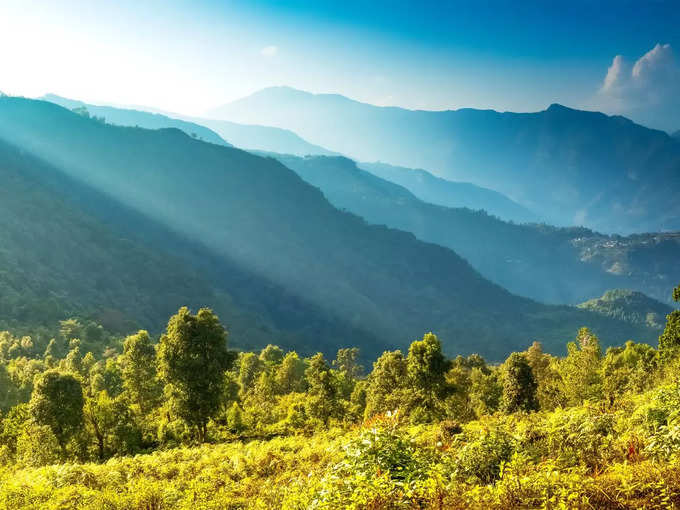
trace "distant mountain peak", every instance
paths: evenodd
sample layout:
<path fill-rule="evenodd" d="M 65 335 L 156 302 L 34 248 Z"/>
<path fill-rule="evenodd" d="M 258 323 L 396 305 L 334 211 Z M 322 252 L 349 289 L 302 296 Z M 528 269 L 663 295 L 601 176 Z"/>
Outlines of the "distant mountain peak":
<path fill-rule="evenodd" d="M 558 103 L 552 103 L 547 109 L 547 111 L 575 111 L 574 109 L 570 108 Z"/>

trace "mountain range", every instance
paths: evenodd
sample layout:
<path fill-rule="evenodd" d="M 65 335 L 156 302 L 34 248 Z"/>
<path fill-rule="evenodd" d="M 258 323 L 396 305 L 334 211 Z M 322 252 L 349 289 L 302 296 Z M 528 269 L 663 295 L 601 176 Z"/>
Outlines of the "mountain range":
<path fill-rule="evenodd" d="M 521 223 L 537 223 L 541 221 L 540 217 L 501 193 L 466 182 L 455 182 L 437 177 L 422 169 L 413 169 L 380 163 L 358 163 L 359 167 L 385 180 L 401 185 L 423 201 L 452 208 L 466 208 L 474 210 L 482 210 L 501 219 Z"/>
<path fill-rule="evenodd" d="M 24 251 L 34 249 L 36 301 L 42 296 L 75 308 L 73 293 L 64 294 L 61 283 L 50 280 L 50 268 L 55 265 L 75 288 L 91 285 L 87 278 L 105 278 L 90 291 L 106 306 L 154 331 L 163 326 L 156 317 L 180 303 L 211 305 L 239 326 L 233 329 L 236 345 L 255 346 L 270 341 L 307 352 L 318 349 L 329 353 L 341 346 L 360 344 L 369 357 L 386 348 L 403 347 L 429 329 L 439 333 L 449 351 L 478 352 L 495 360 L 535 339 L 543 340 L 548 350 L 559 351 L 580 325 L 590 325 L 608 345 L 629 337 L 653 342 L 659 331 L 573 307 L 544 305 L 512 294 L 485 279 L 452 250 L 418 240 L 410 233 L 375 225 L 333 207 L 319 191 L 275 159 L 252 154 L 221 144 L 206 143 L 173 127 L 155 130 L 115 126 L 47 102 L 5 97 L 0 99 L 0 139 L 5 143 L 4 160 L 20 159 L 18 169 L 6 179 L 30 177 L 35 183 L 14 189 L 15 202 L 3 212 L 12 227 L 3 254 L 19 272 Z M 68 215 L 52 214 L 66 222 L 54 233 L 46 229 L 44 215 L 50 212 L 48 204 L 24 215 L 21 204 L 30 199 L 27 193 L 38 185 L 44 188 L 41 200 L 67 204 Z M 118 239 L 130 240 L 141 253 L 154 253 L 145 263 L 127 259 L 124 251 L 106 252 L 108 244 Z M 69 236 L 73 214 L 78 221 L 93 221 L 92 229 L 81 228 L 81 242 L 61 243 L 58 235 Z M 161 276 L 144 286 L 133 277 L 150 266 Z M 20 294 L 13 299 L 15 310 L 30 306 Z M 178 289 L 170 293 L 159 284 L 161 278 Z M 97 306 L 80 296 L 81 307 Z M 89 233 L 101 228 L 107 231 L 101 236 Z M 146 314 L 133 303 L 145 303 Z M 105 283 L 121 277 L 120 285 Z M 20 289 L 21 281 L 7 284 Z M 79 245 L 86 252 L 73 254 Z"/>
<path fill-rule="evenodd" d="M 272 87 L 212 110 L 210 116 L 235 122 L 259 123 L 292 130 L 311 142 L 360 161 L 379 161 L 412 168 L 423 168 L 442 178 L 468 182 L 503 193 L 551 224 L 584 226 L 606 233 L 625 233 L 680 230 L 680 142 L 664 132 L 645 128 L 623 117 L 572 109 L 557 104 L 537 113 L 516 113 L 469 109 L 442 111 L 419 111 L 365 104 L 334 94 L 313 94 L 285 87 Z"/>
<path fill-rule="evenodd" d="M 439 206 L 422 201 L 405 188 L 359 168 L 355 162 L 346 158 L 317 156 L 304 158 L 282 155 L 273 155 L 308 182 L 319 188 L 333 205 L 361 216 L 371 223 L 413 232 L 419 239 L 451 248 L 464 257 L 484 276 L 515 293 L 545 302 L 578 304 L 613 288 L 628 288 L 638 290 L 664 302 L 671 302 L 670 289 L 675 281 L 680 281 L 680 234 L 649 234 L 624 237 L 603 235 L 584 228 L 561 228 L 540 224 L 516 224 L 505 222 L 483 211 Z"/>
<path fill-rule="evenodd" d="M 84 108 L 89 114 L 102 118 L 108 123 L 123 126 L 135 126 L 153 129 L 172 127 L 180 129 L 189 135 L 205 141 L 222 145 L 231 145 L 246 149 L 279 152 L 297 155 L 334 155 L 338 154 L 308 142 L 289 130 L 266 126 L 239 124 L 226 121 L 185 116 L 173 113 L 161 112 L 140 106 L 135 109 L 93 104 L 66 98 L 53 94 L 47 94 L 40 99 L 57 104 L 71 110 Z"/>
<path fill-rule="evenodd" d="M 241 124 L 211 119 L 184 116 L 179 114 L 162 112 L 140 106 L 135 109 L 96 105 L 61 97 L 54 94 L 48 94 L 40 98 L 70 109 L 93 115 L 109 123 L 122 126 L 135 126 L 155 129 L 174 126 L 188 134 L 213 143 L 232 145 L 248 150 L 304 156 L 309 155 L 340 155 L 311 144 L 291 131 L 273 127 Z M 519 222 L 538 222 L 537 216 L 500 193 L 468 183 L 447 181 L 420 169 L 415 170 L 378 163 L 361 163 L 362 167 L 388 180 L 401 184 L 425 201 L 453 207 L 468 207 L 472 209 L 482 209 L 503 219 Z"/>

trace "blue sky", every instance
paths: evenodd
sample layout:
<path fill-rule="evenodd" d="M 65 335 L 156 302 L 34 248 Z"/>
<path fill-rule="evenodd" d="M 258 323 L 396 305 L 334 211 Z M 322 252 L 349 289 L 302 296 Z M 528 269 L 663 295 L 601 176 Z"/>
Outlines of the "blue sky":
<path fill-rule="evenodd" d="M 571 106 L 626 114 L 649 125 L 672 130 L 678 103 L 673 92 L 680 76 L 680 7 L 677 1 L 639 1 L 452 2 L 354 1 L 335 2 L 120 0 L 115 2 L 75 0 L 49 1 L 3 0 L 0 21 L 0 91 L 31 96 L 51 92 L 92 101 L 146 105 L 194 114 L 271 85 L 287 85 L 315 92 L 334 92 L 375 104 L 431 109 L 471 107 L 534 112 L 556 101 Z M 646 59 L 635 74 L 636 63 L 659 44 L 661 48 Z"/>

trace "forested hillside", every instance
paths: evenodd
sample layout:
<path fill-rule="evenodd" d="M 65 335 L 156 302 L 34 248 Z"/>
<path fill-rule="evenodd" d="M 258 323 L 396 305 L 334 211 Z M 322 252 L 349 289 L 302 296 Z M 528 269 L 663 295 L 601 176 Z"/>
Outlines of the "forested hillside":
<path fill-rule="evenodd" d="M 114 331 L 126 331 L 142 324 L 156 324 L 183 303 L 200 304 L 219 300 L 206 280 L 171 255 L 122 235 L 91 216 L 78 204 L 58 195 L 48 184 L 55 171 L 37 159 L 0 141 L 0 264 L 0 328 L 51 326 L 72 315 L 88 316 L 103 322 Z"/>
<path fill-rule="evenodd" d="M 541 224 L 519 225 L 505 222 L 482 211 L 433 205 L 419 200 L 404 188 L 370 174 L 347 158 L 319 157 L 300 158 L 276 154 L 278 159 L 308 182 L 320 188 L 333 205 L 360 215 L 369 222 L 413 232 L 419 239 L 449 247 L 464 257 L 484 276 L 515 293 L 545 302 L 577 304 L 614 288 L 629 288 L 641 291 L 663 302 L 672 302 L 668 290 L 674 281 L 680 280 L 680 236 L 672 234 L 649 234 L 627 237 L 602 235 L 584 228 L 557 228 Z"/>
<path fill-rule="evenodd" d="M 0 136 L 49 161 L 76 182 L 84 184 L 202 247 L 218 260 L 215 272 L 221 274 L 220 263 L 226 259 L 246 283 L 251 276 L 318 310 L 322 316 L 341 325 L 340 331 L 321 327 L 312 345 L 327 352 L 350 342 L 346 331 L 354 331 L 369 356 L 389 346 L 400 346 L 424 330 L 432 329 L 443 337 L 446 347 L 469 353 L 475 351 L 496 359 L 530 339 L 542 339 L 549 350 L 558 351 L 564 339 L 585 323 L 593 327 L 608 345 L 623 337 L 650 341 L 656 332 L 569 307 L 549 307 L 513 295 L 484 279 L 451 250 L 417 241 L 412 234 L 366 224 L 356 216 L 338 211 L 315 189 L 277 161 L 227 147 L 201 142 L 175 129 L 149 130 L 111 126 L 76 114 L 50 103 L 14 98 L 0 99 Z M 242 292 L 223 287 L 239 305 L 262 301 L 262 292 Z M 276 299 L 273 322 L 287 330 L 286 300 Z M 293 315 L 295 325 L 304 320 Z M 317 330 L 307 329 L 307 339 Z M 126 222 L 133 229 L 136 223 Z"/>
<path fill-rule="evenodd" d="M 312 142 L 360 161 L 380 161 L 412 168 L 422 168 L 447 179 L 469 182 L 501 192 L 537 214 L 550 224 L 584 226 L 607 233 L 634 233 L 680 229 L 680 142 L 664 132 L 646 128 L 622 117 L 572 109 L 556 104 L 536 113 L 518 113 L 468 109 L 441 111 L 422 111 L 370 105 L 332 94 L 313 94 L 285 87 L 271 87 L 214 110 L 213 116 L 237 122 L 250 122 L 290 129 Z"/>
<path fill-rule="evenodd" d="M 628 290 L 617 289 L 605 292 L 601 297 L 593 299 L 578 305 L 581 308 L 591 310 L 606 316 L 615 317 L 628 322 L 639 324 L 645 324 L 662 329 L 667 316 L 672 313 L 673 308 L 648 297 L 641 293 Z"/>
<path fill-rule="evenodd" d="M 98 333 L 111 347 L 94 355 L 80 337 L 90 336 L 84 324 L 74 320 L 61 322 L 58 335 L 47 344 L 0 332 L 0 490 L 0 507 L 10 509 L 187 509 L 260 508 L 487 509 L 529 508 L 612 509 L 665 509 L 680 504 L 680 472 L 678 466 L 680 311 L 670 313 L 656 347 L 631 341 L 604 351 L 598 338 L 587 328 L 580 329 L 562 357 L 551 356 L 537 342 L 493 365 L 478 355 L 447 357 L 437 336 L 429 333 L 411 343 L 407 351 L 385 351 L 365 370 L 358 348 L 340 348 L 332 361 L 321 353 L 306 358 L 271 344 L 259 351 L 234 352 L 227 349 L 232 337 L 212 311 L 180 309 L 169 321 L 158 342 L 144 330 L 120 339 Z M 680 286 L 672 294 L 680 301 Z"/>

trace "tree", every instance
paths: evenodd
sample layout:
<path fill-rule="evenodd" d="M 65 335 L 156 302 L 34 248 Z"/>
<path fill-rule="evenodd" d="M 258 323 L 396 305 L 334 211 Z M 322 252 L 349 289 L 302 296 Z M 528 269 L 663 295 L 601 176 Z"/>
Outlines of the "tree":
<path fill-rule="evenodd" d="M 359 349 L 355 347 L 351 348 L 343 348 L 338 350 L 336 358 L 333 362 L 333 366 L 337 369 L 338 386 L 342 397 L 347 400 L 350 398 L 357 380 L 361 375 L 363 371 L 363 367 L 358 363 L 359 355 Z"/>
<path fill-rule="evenodd" d="M 666 324 L 663 332 L 659 338 L 659 350 L 663 357 L 667 359 L 677 354 L 680 347 L 680 310 L 673 310 L 666 318 Z M 680 302 L 680 285 L 673 289 L 673 298 L 676 302 Z"/>
<path fill-rule="evenodd" d="M 536 397 L 537 385 L 534 375 L 525 355 L 520 353 L 512 353 L 506 361 L 503 368 L 503 408 L 505 412 L 510 413 L 518 411 L 533 411 L 538 409 L 538 401 Z"/>
<path fill-rule="evenodd" d="M 301 360 L 296 352 L 292 351 L 287 354 L 277 369 L 276 374 L 276 381 L 278 389 L 282 394 L 286 394 L 294 392 L 302 392 L 306 390 L 305 369 L 305 362 Z"/>
<path fill-rule="evenodd" d="M 568 404 L 579 405 L 585 400 L 599 400 L 602 395 L 602 387 L 601 368 L 602 354 L 599 339 L 586 327 L 580 329 L 575 342 L 570 342 L 567 346 L 567 356 L 559 362 L 559 371 L 561 379 L 561 391 L 564 395 Z"/>
<path fill-rule="evenodd" d="M 369 418 L 375 414 L 390 411 L 396 411 L 401 408 L 408 408 L 410 402 L 406 399 L 407 373 L 407 362 L 400 350 L 384 352 L 373 364 L 373 369 L 368 378 L 368 386 L 366 390 L 366 400 L 365 417 Z"/>
<path fill-rule="evenodd" d="M 197 438 L 201 443 L 206 439 L 208 421 L 218 412 L 223 391 L 224 380 L 223 373 L 228 368 L 227 333 L 220 323 L 218 317 L 209 309 L 201 308 L 196 315 L 192 315 L 186 307 L 182 307 L 177 314 L 170 318 L 165 334 L 161 337 L 158 355 L 160 376 L 163 381 L 171 387 L 170 393 L 173 406 L 179 416 L 189 426 L 195 428 Z"/>
<path fill-rule="evenodd" d="M 242 398 L 246 395 L 253 389 L 260 374 L 264 367 L 262 362 L 255 353 L 249 352 L 247 353 L 241 353 L 239 357 L 239 383 L 241 387 L 241 394 Z"/>
<path fill-rule="evenodd" d="M 144 416 L 156 406 L 161 394 L 161 389 L 157 377 L 156 354 L 155 348 L 147 331 L 141 330 L 137 334 L 129 336 L 125 339 L 123 346 L 123 353 L 120 359 L 124 389 L 130 401 L 137 405 Z"/>
<path fill-rule="evenodd" d="M 262 350 L 259 357 L 262 362 L 272 364 L 279 364 L 283 359 L 284 355 L 283 351 L 280 347 L 270 344 Z"/>
<path fill-rule="evenodd" d="M 544 352 L 541 343 L 535 341 L 526 352 L 526 358 L 531 368 L 537 383 L 537 396 L 540 408 L 545 410 L 554 409 L 557 405 L 561 404 L 564 399 L 560 389 L 560 377 L 558 372 L 555 368 L 556 362 L 555 358 L 549 354 Z"/>
<path fill-rule="evenodd" d="M 359 362 L 359 350 L 356 346 L 351 348 L 342 348 L 338 350 L 336 358 L 333 362 L 333 366 L 337 368 L 339 372 L 346 374 L 347 380 L 355 380 L 362 376 L 363 367 Z"/>
<path fill-rule="evenodd" d="M 309 416 L 321 420 L 326 426 L 331 418 L 337 415 L 339 407 L 337 388 L 330 368 L 322 353 L 318 353 L 310 358 L 308 367 L 305 372 L 305 375 L 309 385 L 307 403 L 307 409 Z"/>
<path fill-rule="evenodd" d="M 20 393 L 19 389 L 11 378 L 4 364 L 0 363 L 0 413 L 5 413 L 20 402 Z"/>
<path fill-rule="evenodd" d="M 38 424 L 50 427 L 64 455 L 66 450 L 66 445 L 72 436 L 79 431 L 83 424 L 83 413 L 84 399 L 81 384 L 77 378 L 70 374 L 62 373 L 56 370 L 48 370 L 38 377 L 31 397 L 30 406 L 31 414 Z"/>
<path fill-rule="evenodd" d="M 407 359 L 407 372 L 410 384 L 415 393 L 415 410 L 418 414 L 417 421 L 430 421 L 441 417 L 444 412 L 442 404 L 452 388 L 447 384 L 446 374 L 452 364 L 443 355 L 440 342 L 434 333 L 426 333 L 422 340 L 413 342 L 410 347 Z"/>
<path fill-rule="evenodd" d="M 130 409 L 122 397 L 112 398 L 103 390 L 86 400 L 84 414 L 90 435 L 94 437 L 96 443 L 98 459 L 103 460 L 109 453 L 126 454 L 131 454 L 138 450 L 142 441 L 142 435 L 134 420 Z"/>

